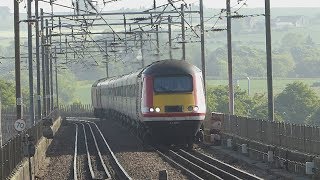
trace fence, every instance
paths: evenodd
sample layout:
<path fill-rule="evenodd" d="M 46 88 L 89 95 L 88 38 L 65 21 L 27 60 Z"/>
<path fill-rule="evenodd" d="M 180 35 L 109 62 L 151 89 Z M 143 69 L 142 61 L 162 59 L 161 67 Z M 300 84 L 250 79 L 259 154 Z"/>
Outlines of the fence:
<path fill-rule="evenodd" d="M 37 143 L 42 136 L 42 124 L 43 123 L 39 122 L 29 128 L 25 131 L 18 134 L 8 140 L 0 149 L 0 179 L 6 179 L 17 166 L 20 162 L 21 163 L 24 157 L 23 154 L 23 148 L 24 138 L 26 134 L 33 137 L 34 139 L 34 143 L 37 144 Z M 58 109 L 56 109 L 50 113 L 49 116 L 55 120 L 60 116 L 59 113 Z"/>
<path fill-rule="evenodd" d="M 92 117 L 93 115 L 93 108 L 91 104 L 86 104 L 88 105 L 60 105 L 59 108 L 61 116 L 66 117 L 71 117 L 75 116 L 80 117 Z"/>
<path fill-rule="evenodd" d="M 18 133 L 14 128 L 14 124 L 17 119 L 16 118 L 16 107 L 5 107 L 0 110 L 2 111 L 1 118 L 1 122 L 0 133 L 2 137 L 2 143 L 0 144 L 3 144 L 18 134 Z M 29 117 L 29 109 L 25 107 L 22 110 L 24 118 L 26 121 L 26 128 L 30 128 L 32 125 L 32 123 L 28 121 Z M 38 119 L 37 117 L 36 119 Z"/>
<path fill-rule="evenodd" d="M 315 127 L 307 126 L 285 123 L 274 122 L 244 117 L 224 115 L 222 126 L 222 131 L 225 133 L 242 137 L 243 138 L 248 139 L 266 144 L 298 151 L 309 154 L 320 154 L 320 127 Z"/>

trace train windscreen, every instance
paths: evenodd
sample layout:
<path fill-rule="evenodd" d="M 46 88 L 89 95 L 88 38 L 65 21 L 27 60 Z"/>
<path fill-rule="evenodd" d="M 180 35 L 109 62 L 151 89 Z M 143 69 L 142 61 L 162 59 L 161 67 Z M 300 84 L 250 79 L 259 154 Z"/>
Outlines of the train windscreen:
<path fill-rule="evenodd" d="M 180 92 L 192 92 L 193 90 L 193 85 L 192 76 L 186 76 L 188 75 L 184 76 L 163 76 L 155 77 L 154 82 L 154 91 L 157 93 L 161 93 Z"/>

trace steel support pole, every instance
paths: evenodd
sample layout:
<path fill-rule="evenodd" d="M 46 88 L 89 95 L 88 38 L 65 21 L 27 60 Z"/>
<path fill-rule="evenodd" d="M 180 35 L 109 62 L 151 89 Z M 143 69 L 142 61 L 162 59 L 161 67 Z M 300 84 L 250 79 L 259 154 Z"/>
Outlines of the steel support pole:
<path fill-rule="evenodd" d="M 52 48 L 50 48 L 50 57 L 49 61 L 50 75 L 49 74 L 50 78 L 50 103 L 51 101 L 50 108 L 51 106 L 50 111 L 53 111 L 54 107 L 54 97 L 53 92 L 54 92 L 53 88 L 54 90 L 53 83 L 53 55 Z M 51 46 L 52 39 L 50 35 L 50 41 L 49 42 Z M 50 34 L 52 33 L 51 28 L 50 30 Z"/>
<path fill-rule="evenodd" d="M 272 55 L 271 36 L 271 28 L 270 21 L 271 23 L 270 16 L 270 0 L 265 0 L 265 15 L 266 35 L 266 44 L 267 64 L 267 78 L 268 98 L 268 118 L 270 121 L 274 121 L 274 110 L 273 91 L 273 79 L 272 60 Z"/>
<path fill-rule="evenodd" d="M 108 48 L 107 41 L 105 41 L 105 56 L 106 60 L 105 58 L 106 62 L 106 77 L 109 78 L 109 66 L 108 68 L 109 64 L 108 52 Z"/>
<path fill-rule="evenodd" d="M 127 25 L 126 18 L 125 14 L 123 15 L 124 21 L 123 23 L 124 27 L 124 32 L 126 32 L 124 35 L 125 36 L 125 40 L 126 52 L 127 54 L 127 48 L 128 44 L 127 40 Z"/>
<path fill-rule="evenodd" d="M 40 120 L 42 115 L 41 108 L 41 90 L 40 69 L 40 48 L 39 25 L 39 19 L 38 4 L 38 0 L 35 0 L 35 7 L 36 29 L 36 59 L 37 77 L 37 120 Z"/>
<path fill-rule="evenodd" d="M 182 60 L 186 60 L 186 53 L 185 38 L 185 26 L 184 11 L 184 4 L 181 4 L 181 23 L 182 39 Z"/>
<path fill-rule="evenodd" d="M 68 61 L 68 40 L 66 35 L 65 37 L 65 56 L 66 64 Z"/>
<path fill-rule="evenodd" d="M 59 34 L 60 32 L 59 40 L 60 38 L 59 43 L 60 53 L 62 53 L 62 33 L 61 29 L 62 25 L 61 23 L 61 19 L 59 16 Z"/>
<path fill-rule="evenodd" d="M 160 58 L 160 50 L 159 47 L 160 49 L 159 40 L 159 35 L 158 30 L 159 32 L 159 27 L 160 26 L 156 25 L 156 38 L 157 52 L 157 59 L 159 62 Z"/>
<path fill-rule="evenodd" d="M 58 73 L 57 58 L 58 60 L 57 54 L 57 50 L 55 46 L 55 73 L 56 71 L 55 76 L 56 94 L 56 107 L 59 107 L 59 97 L 58 82 Z"/>
<path fill-rule="evenodd" d="M 42 7 L 40 10 L 41 19 L 40 17 L 41 23 L 41 55 L 42 65 L 41 63 L 42 73 L 42 84 L 43 90 L 42 88 L 43 105 L 43 115 L 46 116 L 47 116 L 46 92 L 46 84 L 45 61 L 45 44 L 46 44 L 44 36 L 44 19 L 43 17 L 44 13 Z"/>
<path fill-rule="evenodd" d="M 172 55 L 172 34 L 171 23 L 172 19 L 171 21 L 171 17 L 169 14 L 168 19 L 168 28 L 169 34 L 168 32 L 169 36 L 168 39 L 169 37 L 169 57 L 172 61 L 173 56 Z"/>
<path fill-rule="evenodd" d="M 140 41 L 141 55 L 141 65 L 143 69 L 145 66 L 144 57 L 143 44 L 142 37 L 143 39 L 142 33 L 141 31 L 140 36 Z"/>
<path fill-rule="evenodd" d="M 0 149 L 0 154 L 1 162 L 0 160 L 1 165 L 0 166 L 1 166 L 0 171 L 0 178 L 3 179 L 4 179 L 3 173 L 4 175 L 3 171 L 4 167 L 3 169 L 3 163 L 2 165 L 3 161 L 3 151 L 4 150 Z M 0 93 L 0 128 L 4 127 L 3 126 L 2 124 L 2 120 L 1 118 L 2 116 L 1 111 L 2 107 L 1 102 L 1 91 Z M 4 143 L 3 140 L 2 133 L 0 138 L 0 147 L 2 147 Z M 2 131 L 2 130 L 1 128 L 1 133 L 3 132 Z"/>
<path fill-rule="evenodd" d="M 46 104 L 47 112 L 47 116 L 50 112 L 50 108 L 51 110 L 50 106 L 51 102 L 50 104 L 50 86 L 49 69 L 49 45 L 50 47 L 49 42 L 49 34 L 48 23 L 48 19 L 45 20 L 46 24 L 46 41 L 45 50 L 46 48 L 45 53 L 46 51 L 45 56 L 45 70 L 46 76 L 45 74 L 46 78 L 46 100 L 47 106 Z"/>
<path fill-rule="evenodd" d="M 201 34 L 201 64 L 202 68 L 203 80 L 205 93 L 206 95 L 206 73 L 205 56 L 205 50 L 204 29 L 204 24 L 203 11 L 204 13 L 203 8 L 203 0 L 201 0 L 199 1 L 200 9 L 200 26 L 201 30 L 200 28 Z"/>
<path fill-rule="evenodd" d="M 16 93 L 16 117 L 17 119 L 21 119 L 23 114 L 22 109 L 22 105 L 21 88 L 21 84 L 20 69 L 21 71 L 20 62 L 20 36 L 19 17 L 19 2 L 15 0 L 13 0 L 14 2 L 14 32 L 15 50 L 15 79 L 16 89 L 15 87 Z"/>
<path fill-rule="evenodd" d="M 33 83 L 33 68 L 32 49 L 32 26 L 31 17 L 32 19 L 31 13 L 32 15 L 31 6 L 31 1 L 33 0 L 27 0 L 27 7 L 28 31 L 28 65 L 29 65 L 28 69 L 29 73 L 29 96 L 30 106 L 29 104 L 30 125 L 35 124 L 34 117 L 34 102 Z M 32 180 L 32 169 L 31 160 L 29 154 L 29 150 L 28 152 L 28 156 L 29 172 L 29 176 L 30 180 Z"/>
<path fill-rule="evenodd" d="M 28 0 L 27 4 L 27 8 L 28 26 L 28 62 L 29 68 L 28 66 L 29 78 L 29 97 L 30 95 L 29 102 L 30 100 L 29 111 L 30 119 L 31 123 L 29 124 L 35 124 L 34 117 L 34 101 L 33 82 L 33 68 L 32 49 L 32 22 L 30 21 L 32 17 L 31 14 L 32 13 L 31 8 L 31 0 Z"/>
<path fill-rule="evenodd" d="M 234 95 L 233 78 L 233 69 L 232 64 L 233 66 L 232 53 L 232 43 L 231 18 L 231 13 L 230 0 L 226 0 L 227 12 L 227 38 L 228 56 L 228 68 L 229 86 L 229 114 L 233 115 L 234 113 Z"/>

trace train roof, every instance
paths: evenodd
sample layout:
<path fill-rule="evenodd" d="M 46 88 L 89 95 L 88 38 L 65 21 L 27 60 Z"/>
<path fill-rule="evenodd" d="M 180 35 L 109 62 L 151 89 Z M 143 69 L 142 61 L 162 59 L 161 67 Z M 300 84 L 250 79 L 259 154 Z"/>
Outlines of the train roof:
<path fill-rule="evenodd" d="M 146 67 L 142 73 L 142 74 L 153 75 L 161 75 L 165 74 L 168 75 L 173 74 L 171 75 L 182 74 L 192 74 L 195 72 L 201 72 L 201 70 L 200 69 L 184 60 L 174 60 L 168 59 L 170 60 L 164 60 L 155 62 Z"/>
<path fill-rule="evenodd" d="M 122 78 L 124 78 L 133 74 L 137 74 L 139 77 L 141 74 L 152 75 L 163 75 L 163 74 L 167 75 L 188 74 L 192 74 L 195 72 L 201 72 L 201 70 L 200 69 L 184 60 L 176 60 L 168 59 L 166 60 L 156 61 L 142 69 L 140 69 L 134 72 L 132 72 L 128 74 L 113 77 L 109 78 L 103 78 L 96 81 L 94 83 L 91 87 L 97 87 L 99 83 L 104 83 L 102 82 L 116 80 Z"/>
<path fill-rule="evenodd" d="M 92 86 L 93 87 L 97 87 L 97 85 L 101 82 L 105 81 L 106 80 L 112 79 L 115 77 L 109 78 L 105 77 L 105 78 L 100 79 L 94 82 Z"/>

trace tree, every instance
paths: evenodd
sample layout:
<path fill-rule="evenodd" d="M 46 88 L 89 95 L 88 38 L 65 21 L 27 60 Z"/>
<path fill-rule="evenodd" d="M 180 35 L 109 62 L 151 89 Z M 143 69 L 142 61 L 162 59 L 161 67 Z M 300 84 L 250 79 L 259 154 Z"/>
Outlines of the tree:
<path fill-rule="evenodd" d="M 233 63 L 234 73 L 233 71 L 235 77 L 248 77 L 246 76 L 255 77 L 260 77 L 265 75 L 266 71 L 265 63 L 264 52 L 258 49 L 253 48 L 245 46 L 234 46 L 233 51 Z M 210 67 L 207 74 L 213 76 L 221 78 L 227 78 L 228 63 L 227 60 L 227 47 L 218 48 L 210 54 L 208 59 L 207 67 Z"/>
<path fill-rule="evenodd" d="M 287 73 L 291 72 L 295 72 L 295 77 L 316 77 L 320 75 L 319 69 L 317 68 L 320 64 L 320 50 L 315 44 L 311 36 L 310 35 L 306 36 L 302 34 L 296 33 L 288 33 L 281 39 L 281 48 L 279 48 L 279 55 L 275 54 L 273 57 L 275 63 L 274 68 L 275 66 L 275 73 L 281 76 L 285 75 Z M 289 69 L 294 68 L 294 71 Z M 290 60 L 293 59 L 294 63 Z M 288 67 L 282 65 L 284 64 Z"/>
<path fill-rule="evenodd" d="M 0 90 L 1 100 L 2 106 L 11 106 L 15 105 L 15 86 L 13 82 L 10 82 L 0 79 Z"/>
<path fill-rule="evenodd" d="M 261 119 L 268 119 L 268 110 L 267 99 L 266 94 L 260 94 L 256 93 L 253 97 L 247 95 L 247 91 L 243 91 L 238 87 L 234 88 L 235 93 L 234 97 L 235 101 L 235 115 L 251 117 Z M 216 87 L 212 87 L 208 88 L 207 93 L 207 101 L 208 111 L 212 111 L 224 113 L 229 113 L 229 101 L 228 86 L 218 86 Z M 282 115 L 275 111 L 275 121 L 282 122 L 283 120 Z"/>
<path fill-rule="evenodd" d="M 307 117 L 311 116 L 314 111 L 318 108 L 319 104 L 319 98 L 313 90 L 305 84 L 301 82 L 295 82 L 291 84 L 288 84 L 284 90 L 275 98 L 275 105 L 277 113 L 280 114 L 283 119 L 287 122 L 291 123 L 304 124 L 307 118 Z"/>
<path fill-rule="evenodd" d="M 207 105 L 208 103 L 208 108 L 210 111 L 214 111 L 224 113 L 229 113 L 229 101 L 228 86 L 221 86 L 220 84 L 220 86 L 209 88 L 207 92 L 208 100 Z M 250 108 L 251 100 L 247 94 L 247 92 L 242 90 L 238 87 L 235 87 L 234 92 L 235 92 L 234 96 L 235 102 L 235 113 L 236 115 L 245 116 L 249 116 L 250 111 L 249 113 Z"/>
<path fill-rule="evenodd" d="M 272 58 L 273 62 L 274 71 L 273 72 L 275 76 L 280 77 L 287 77 L 291 71 L 292 72 L 293 72 L 295 67 L 295 63 L 291 54 L 287 53 L 274 53 Z"/>
<path fill-rule="evenodd" d="M 208 107 L 207 111 L 211 112 L 216 111 L 216 109 L 218 102 L 215 95 L 212 93 L 214 88 L 210 87 L 207 90 L 207 109 Z"/>
<path fill-rule="evenodd" d="M 248 77 L 246 76 L 255 77 L 261 77 L 265 75 L 266 71 L 264 52 L 261 50 L 245 46 L 234 47 L 234 64 L 234 71 L 235 77 Z"/>
<path fill-rule="evenodd" d="M 289 33 L 285 34 L 281 40 L 281 47 L 284 49 L 288 49 L 288 50 L 295 47 L 299 47 L 303 45 L 305 42 L 305 38 L 302 34 L 296 33 Z"/>
<path fill-rule="evenodd" d="M 313 40 L 311 36 L 309 35 L 308 35 L 305 41 L 305 43 L 307 46 L 314 47 L 316 44 Z"/>
<path fill-rule="evenodd" d="M 267 99 L 266 94 L 256 94 L 252 97 L 252 101 L 250 106 L 251 108 L 251 113 L 250 111 L 251 117 L 252 117 L 260 119 L 267 119 L 268 117 L 268 110 Z"/>
<path fill-rule="evenodd" d="M 77 87 L 77 83 L 74 74 L 70 73 L 70 71 L 60 71 L 58 75 L 59 99 L 59 100 L 61 103 L 62 104 L 67 104 L 73 102 L 74 98 L 74 93 Z"/>
<path fill-rule="evenodd" d="M 312 114 L 312 115 L 307 118 L 307 124 L 316 126 L 320 126 L 320 107 L 313 113 Z"/>

